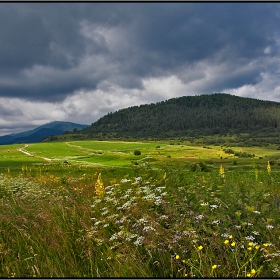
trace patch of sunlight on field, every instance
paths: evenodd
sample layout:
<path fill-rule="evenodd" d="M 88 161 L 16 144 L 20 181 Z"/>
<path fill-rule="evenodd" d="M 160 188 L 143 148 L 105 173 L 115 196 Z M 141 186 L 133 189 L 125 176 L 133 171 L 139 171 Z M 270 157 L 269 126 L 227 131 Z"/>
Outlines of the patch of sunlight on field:
<path fill-rule="evenodd" d="M 95 164 L 100 164 L 110 166 L 122 166 L 129 165 L 131 162 L 131 160 L 129 160 L 118 155 L 93 155 L 93 156 L 82 158 L 77 158 L 76 161 L 81 162 L 83 162 Z"/>
<path fill-rule="evenodd" d="M 127 167 L 131 165 L 140 165 L 148 161 L 153 165 L 162 163 L 167 164 L 184 164 L 184 162 L 197 162 L 210 160 L 217 164 L 223 164 L 231 167 L 234 163 L 239 169 L 243 166 L 252 165 L 253 163 L 252 158 L 240 158 L 231 154 L 226 153 L 222 150 L 227 147 L 212 145 L 208 146 L 184 144 L 184 143 L 175 144 L 158 142 L 145 142 L 101 141 L 74 141 L 72 142 L 58 142 L 36 143 L 30 143 L 27 147 L 23 144 L 4 145 L 0 146 L 0 168 L 13 167 L 20 169 L 22 165 L 27 165 L 39 163 L 47 163 L 39 157 L 51 158 L 54 162 L 53 163 L 68 161 L 74 164 L 84 163 L 89 165 L 118 166 Z M 280 155 L 280 151 L 276 145 L 270 145 L 266 147 L 231 147 L 232 150 L 238 152 L 244 152 L 255 155 L 254 162 L 257 166 L 264 164 L 268 161 L 274 161 L 274 170 L 280 166 L 277 160 Z M 17 148 L 23 148 L 34 156 L 28 156 L 18 151 Z M 142 154 L 138 156 L 133 155 L 135 150 L 139 150 Z"/>
<path fill-rule="evenodd" d="M 41 159 L 30 157 L 24 155 L 14 156 L 8 156 L 6 157 L 2 155 L 0 155 L 0 164 L 1 168 L 3 166 L 20 165 L 29 165 L 35 163 L 43 163 L 44 161 L 45 160 Z"/>
<path fill-rule="evenodd" d="M 31 144 L 25 149 L 37 156 L 44 156 L 59 160 L 67 160 L 97 164 L 116 166 L 122 166 L 129 165 L 138 161 L 145 157 L 152 157 L 165 162 L 167 157 L 172 159 L 172 161 L 184 159 L 187 160 L 203 160 L 211 158 L 218 159 L 221 157 L 231 157 L 231 155 L 225 154 L 220 147 L 207 148 L 199 146 L 179 145 L 174 145 L 150 142 L 149 143 L 133 142 L 100 141 L 72 141 L 74 142 L 56 143 L 45 143 Z M 141 157 L 134 156 L 134 150 L 141 150 Z"/>
<path fill-rule="evenodd" d="M 15 151 L 19 148 L 23 146 L 23 144 L 13 144 L 9 145 L 0 145 L 0 152 L 4 152 L 9 150 L 10 151 Z"/>
<path fill-rule="evenodd" d="M 262 157 L 279 156 L 280 158 L 280 150 L 278 150 L 278 146 L 272 145 L 270 145 L 266 147 L 237 147 L 231 148 L 235 151 L 239 152 L 239 151 L 248 153 L 255 154 L 256 157 Z"/>
<path fill-rule="evenodd" d="M 42 163 L 43 161 L 44 160 L 28 156 L 24 154 L 17 150 L 19 148 L 24 146 L 21 144 L 14 144 L 12 145 L 1 145 L 0 148 L 0 167 L 14 166 L 21 165 L 38 163 Z"/>
<path fill-rule="evenodd" d="M 165 156 L 170 156 L 176 158 L 189 158 L 194 159 L 192 158 L 201 159 L 216 158 L 225 157 L 229 157 L 231 156 L 227 154 L 218 147 L 212 148 L 208 147 L 208 148 L 197 146 L 174 145 L 170 145 L 165 148 L 157 151 L 155 151 L 150 154 Z"/>
<path fill-rule="evenodd" d="M 155 149 L 157 146 L 164 147 L 169 146 L 166 144 L 154 142 L 143 143 L 141 142 L 131 142 L 111 141 L 72 141 L 74 142 L 69 142 L 70 146 L 75 145 L 84 148 L 92 150 L 99 150 L 114 151 L 127 152 L 137 150 Z"/>
<path fill-rule="evenodd" d="M 52 158 L 56 158 L 68 156 L 79 156 L 86 155 L 87 153 L 76 147 L 68 147 L 70 146 L 66 144 L 68 143 L 61 142 L 57 142 L 55 143 L 38 143 L 34 144 L 34 143 L 27 145 L 29 146 L 24 149 L 27 151 L 37 156 L 47 157 Z"/>

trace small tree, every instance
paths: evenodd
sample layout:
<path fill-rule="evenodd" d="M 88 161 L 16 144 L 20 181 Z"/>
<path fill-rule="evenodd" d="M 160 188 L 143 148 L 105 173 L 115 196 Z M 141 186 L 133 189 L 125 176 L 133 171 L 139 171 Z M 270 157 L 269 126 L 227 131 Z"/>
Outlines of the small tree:
<path fill-rule="evenodd" d="M 141 151 L 137 150 L 134 151 L 134 155 L 138 156 L 136 155 L 141 155 Z"/>

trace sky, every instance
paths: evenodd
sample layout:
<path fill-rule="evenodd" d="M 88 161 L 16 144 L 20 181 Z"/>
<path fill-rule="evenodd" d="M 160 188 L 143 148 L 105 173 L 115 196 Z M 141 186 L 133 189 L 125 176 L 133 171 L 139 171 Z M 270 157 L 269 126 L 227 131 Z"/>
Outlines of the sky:
<path fill-rule="evenodd" d="M 176 97 L 216 93 L 228 93 L 233 95 L 280 102 L 280 3 L 224 2 L 201 3 L 189 2 L 170 3 L 161 2 L 123 3 L 90 2 L 76 3 L 50 2 L 25 3 L 1 2 L 0 7 L 0 135 L 15 133 L 31 129 L 52 121 L 69 121 L 82 124 L 91 124 L 109 112 L 137 105 L 154 103 Z"/>

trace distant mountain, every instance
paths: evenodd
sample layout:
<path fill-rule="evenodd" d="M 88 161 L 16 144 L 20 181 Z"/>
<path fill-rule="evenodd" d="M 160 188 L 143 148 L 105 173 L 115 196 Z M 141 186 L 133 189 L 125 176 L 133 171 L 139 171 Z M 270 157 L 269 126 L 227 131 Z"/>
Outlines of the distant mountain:
<path fill-rule="evenodd" d="M 76 133 L 72 133 L 72 139 L 142 139 L 172 139 L 176 138 L 185 139 L 195 139 L 202 136 L 231 134 L 238 135 L 250 134 L 251 143 L 253 143 L 257 137 L 260 142 L 280 143 L 280 103 L 249 98 L 235 96 L 223 93 L 210 94 L 197 96 L 185 96 L 155 103 L 131 107 L 119 110 L 113 113 L 109 113 L 91 125 L 81 130 Z M 63 135 L 55 139 L 64 139 Z M 67 135 L 67 139 L 71 139 L 71 135 Z"/>
<path fill-rule="evenodd" d="M 4 136 L 0 136 L 0 144 L 26 143 L 37 142 L 41 142 L 43 139 L 52 135 L 59 135 L 63 134 L 68 131 L 69 132 L 73 131 L 75 128 L 75 130 L 79 130 L 84 128 L 88 125 L 84 125 L 70 122 L 66 122 L 54 121 L 55 122 L 48 123 L 38 127 L 32 130 L 26 131 L 19 133 L 6 135 Z"/>

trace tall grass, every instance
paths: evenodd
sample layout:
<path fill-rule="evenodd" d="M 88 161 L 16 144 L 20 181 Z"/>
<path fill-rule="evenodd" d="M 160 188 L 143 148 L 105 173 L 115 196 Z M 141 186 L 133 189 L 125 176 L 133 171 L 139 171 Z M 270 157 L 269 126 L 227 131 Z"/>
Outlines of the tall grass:
<path fill-rule="evenodd" d="M 272 169 L 269 173 L 266 166 L 257 171 L 253 167 L 245 172 L 230 171 L 225 168 L 214 168 L 209 172 L 189 171 L 179 166 L 164 166 L 156 169 L 146 165 L 137 169 L 91 169 L 85 166 L 75 167 L 66 167 L 63 175 L 50 166 L 43 169 L 23 169 L 20 175 L 12 176 L 8 173 L 0 176 L 0 277 L 151 277 L 155 278 L 170 277 L 280 277 L 279 256 L 279 213 L 280 181 L 279 174 Z"/>

